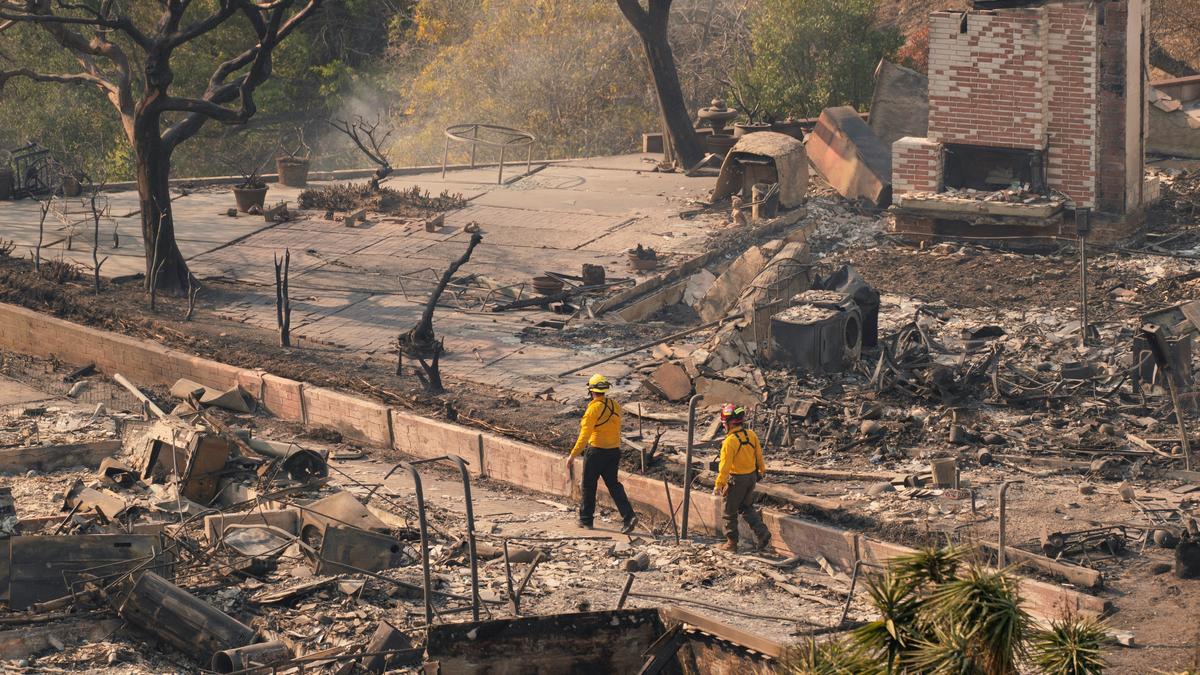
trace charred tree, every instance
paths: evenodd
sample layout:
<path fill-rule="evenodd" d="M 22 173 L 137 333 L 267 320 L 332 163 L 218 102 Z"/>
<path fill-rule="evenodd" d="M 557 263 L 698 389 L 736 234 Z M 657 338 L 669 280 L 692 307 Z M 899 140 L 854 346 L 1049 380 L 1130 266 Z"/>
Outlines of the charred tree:
<path fill-rule="evenodd" d="M 290 347 L 290 326 L 291 312 L 289 287 L 290 249 L 285 249 L 284 255 L 281 260 L 276 253 L 274 262 L 276 294 L 277 325 L 279 332 L 280 345 L 284 347 Z"/>
<path fill-rule="evenodd" d="M 660 107 L 674 149 L 683 167 L 687 169 L 699 163 L 703 157 L 703 151 L 693 127 L 691 115 L 684 99 L 672 50 L 669 43 L 668 28 L 672 0 L 645 0 L 646 4 L 644 8 L 641 0 L 616 0 L 619 8 L 641 38 L 648 62 Z"/>
<path fill-rule="evenodd" d="M 114 106 L 133 151 L 140 205 L 148 290 L 180 292 L 188 287 L 189 271 L 176 243 L 169 188 L 172 153 L 210 120 L 232 125 L 243 124 L 257 112 L 253 93 L 272 73 L 272 51 L 320 7 L 322 0 L 220 0 L 194 4 L 189 0 L 161 0 L 158 20 L 151 28 L 138 27 L 126 5 L 150 3 L 72 2 L 45 0 L 0 0 L 0 26 L 27 24 L 36 27 L 71 56 L 80 66 L 77 73 L 46 73 L 32 66 L 0 70 L 0 88 L 12 78 L 24 78 L 37 82 L 94 86 Z M 171 63 L 175 50 L 212 32 L 239 16 L 248 28 L 247 48 L 215 66 L 205 91 L 195 98 L 173 96 L 170 89 L 174 79 Z"/>
<path fill-rule="evenodd" d="M 420 321 L 408 332 L 399 336 L 398 345 L 397 375 L 401 374 L 404 356 L 418 360 L 423 372 L 418 372 L 418 377 L 428 393 L 439 394 L 444 392 L 438 366 L 440 357 L 443 351 L 443 341 L 436 338 L 432 323 L 433 314 L 440 297 L 458 269 L 468 262 L 475 248 L 482 240 L 482 234 L 474 233 L 464 254 L 447 268 L 427 302 Z"/>
<path fill-rule="evenodd" d="M 349 120 L 333 119 L 329 121 L 330 125 L 343 134 L 350 138 L 355 145 L 377 168 L 369 183 L 371 191 L 378 191 L 382 180 L 391 174 L 393 170 L 387 157 L 387 143 L 394 129 L 383 127 L 382 115 L 378 116 L 374 122 L 368 122 L 359 114 Z"/>

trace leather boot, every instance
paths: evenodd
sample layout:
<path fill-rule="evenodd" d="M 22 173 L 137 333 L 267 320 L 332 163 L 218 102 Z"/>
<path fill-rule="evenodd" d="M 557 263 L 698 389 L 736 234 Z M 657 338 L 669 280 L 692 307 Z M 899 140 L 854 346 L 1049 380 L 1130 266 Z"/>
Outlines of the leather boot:
<path fill-rule="evenodd" d="M 719 550 L 735 553 L 737 552 L 737 539 L 732 537 L 727 537 L 726 542 L 718 547 Z"/>
<path fill-rule="evenodd" d="M 770 534 L 766 533 L 763 537 L 756 537 L 756 550 L 761 551 L 770 550 L 770 543 L 772 538 Z"/>

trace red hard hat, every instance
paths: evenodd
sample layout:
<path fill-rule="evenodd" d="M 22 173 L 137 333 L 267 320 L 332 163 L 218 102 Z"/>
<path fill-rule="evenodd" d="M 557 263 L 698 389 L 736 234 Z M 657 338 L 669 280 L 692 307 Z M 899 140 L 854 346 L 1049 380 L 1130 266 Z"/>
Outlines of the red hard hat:
<path fill-rule="evenodd" d="M 721 417 L 722 421 L 727 422 L 739 423 L 743 421 L 747 412 L 743 406 L 728 403 L 722 406 L 721 413 Z"/>

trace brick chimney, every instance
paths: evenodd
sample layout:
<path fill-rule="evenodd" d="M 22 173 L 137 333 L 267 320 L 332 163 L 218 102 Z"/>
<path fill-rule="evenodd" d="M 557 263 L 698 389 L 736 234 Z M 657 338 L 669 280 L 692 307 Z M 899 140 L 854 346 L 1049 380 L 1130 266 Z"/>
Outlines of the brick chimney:
<path fill-rule="evenodd" d="M 1143 201 L 1145 104 L 1143 68 L 1147 52 L 1143 33 L 1149 0 L 1051 0 L 1023 2 L 1016 0 L 979 1 L 971 11 L 937 11 L 930 16 L 928 138 L 903 138 L 893 145 L 893 188 L 902 216 L 905 211 L 905 194 L 940 193 L 949 188 L 990 186 L 1010 180 L 1048 197 L 1061 196 L 1064 208 L 1040 226 L 1029 222 L 1008 231 L 1070 236 L 1075 232 L 1069 210 L 1084 207 L 1096 210 L 1096 239 L 1123 240 L 1140 231 Z M 937 216 L 943 221 L 956 220 L 950 214 Z M 1005 229 L 999 220 L 989 230 Z"/>

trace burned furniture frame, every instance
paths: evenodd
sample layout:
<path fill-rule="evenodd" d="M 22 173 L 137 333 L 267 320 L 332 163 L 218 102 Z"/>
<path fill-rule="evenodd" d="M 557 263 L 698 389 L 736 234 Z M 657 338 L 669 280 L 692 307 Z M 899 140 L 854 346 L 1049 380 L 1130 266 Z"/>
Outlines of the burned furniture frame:
<path fill-rule="evenodd" d="M 53 177 L 53 167 L 50 151 L 34 141 L 10 151 L 14 178 L 16 182 L 14 192 L 14 198 L 34 197 L 52 192 L 56 182 Z"/>
<path fill-rule="evenodd" d="M 490 147 L 497 147 L 500 151 L 497 184 L 503 184 L 503 175 L 506 151 L 511 148 L 516 149 L 523 147 L 527 148 L 526 173 L 531 171 L 532 148 L 536 139 L 531 133 L 503 126 L 478 123 L 466 123 L 448 127 L 443 131 L 446 138 L 442 166 L 442 178 L 445 179 L 451 142 L 469 144 L 471 149 L 470 156 L 470 166 L 475 169 L 477 149 L 480 144 Z"/>

